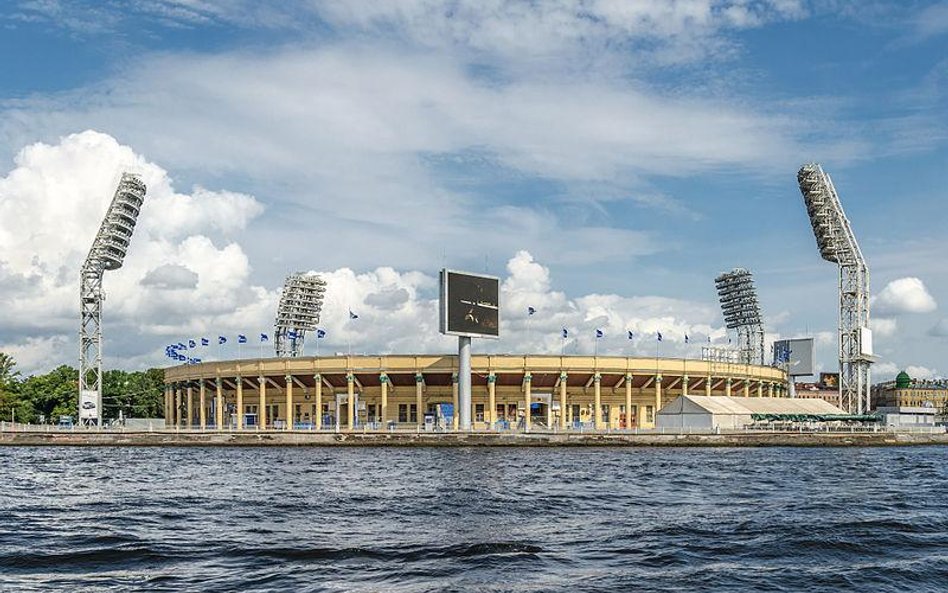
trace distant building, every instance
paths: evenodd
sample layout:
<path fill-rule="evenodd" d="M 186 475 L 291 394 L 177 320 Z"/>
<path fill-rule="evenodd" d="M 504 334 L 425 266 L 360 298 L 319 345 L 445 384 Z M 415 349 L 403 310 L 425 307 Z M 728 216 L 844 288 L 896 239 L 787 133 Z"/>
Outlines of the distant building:
<path fill-rule="evenodd" d="M 839 382 L 839 373 L 821 373 L 817 382 L 808 383 L 802 382 L 795 383 L 795 397 L 799 399 L 820 399 L 835 406 L 840 406 Z"/>
<path fill-rule="evenodd" d="M 903 370 L 898 375 L 895 380 L 878 384 L 873 386 L 871 395 L 873 408 L 932 408 L 940 412 L 945 410 L 948 399 L 948 380 L 929 380 L 913 379 Z"/>

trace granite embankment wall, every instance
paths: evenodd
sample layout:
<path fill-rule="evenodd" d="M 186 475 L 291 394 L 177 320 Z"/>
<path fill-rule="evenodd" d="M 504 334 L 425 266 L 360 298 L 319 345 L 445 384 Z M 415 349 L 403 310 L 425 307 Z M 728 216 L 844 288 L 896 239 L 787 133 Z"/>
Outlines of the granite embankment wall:
<path fill-rule="evenodd" d="M 750 432 L 723 434 L 593 433 L 398 433 L 347 432 L 333 433 L 291 432 L 200 432 L 174 431 L 142 432 L 18 431 L 0 433 L 0 445 L 25 446 L 385 446 L 490 447 L 519 446 L 542 447 L 604 446 L 745 447 L 780 446 L 873 446 L 948 445 L 948 433 L 930 433 Z"/>

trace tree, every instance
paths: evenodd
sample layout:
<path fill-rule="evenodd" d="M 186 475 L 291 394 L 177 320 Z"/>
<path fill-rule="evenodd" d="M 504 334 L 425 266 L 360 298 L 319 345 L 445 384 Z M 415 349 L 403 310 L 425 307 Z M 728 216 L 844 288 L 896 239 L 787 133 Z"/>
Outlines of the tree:
<path fill-rule="evenodd" d="M 75 417 L 77 413 L 79 376 L 78 370 L 67 365 L 63 365 L 45 374 L 35 375 L 22 379 L 19 372 L 15 370 L 16 363 L 12 356 L 0 352 L 0 418 L 7 421 L 15 414 L 17 422 L 37 422 L 42 415 L 48 422 L 56 422 L 59 416 L 67 415 Z M 117 419 L 120 412 L 126 417 L 154 418 L 163 416 L 164 400 L 163 396 L 164 374 L 162 369 L 153 368 L 145 371 L 133 371 L 111 370 L 103 373 L 103 420 Z"/>
<path fill-rule="evenodd" d="M 79 374 L 77 369 L 64 364 L 49 373 L 42 375 L 32 375 L 21 382 L 19 390 L 22 399 L 29 403 L 31 409 L 29 416 L 31 422 L 41 414 L 50 422 L 62 415 L 76 416 L 77 412 Z"/>
<path fill-rule="evenodd" d="M 18 380 L 21 373 L 15 370 L 16 363 L 14 358 L 9 354 L 0 352 L 0 417 L 4 420 L 15 420 L 19 422 L 31 422 L 34 414 L 32 407 L 28 400 L 24 400 L 20 392 Z"/>

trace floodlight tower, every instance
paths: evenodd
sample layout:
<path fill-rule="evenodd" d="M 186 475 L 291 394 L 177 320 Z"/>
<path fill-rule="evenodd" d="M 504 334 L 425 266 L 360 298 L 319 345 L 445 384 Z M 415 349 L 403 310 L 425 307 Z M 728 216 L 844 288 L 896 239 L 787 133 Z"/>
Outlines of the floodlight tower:
<path fill-rule="evenodd" d="M 872 336 L 869 327 L 869 270 L 841 204 L 830 177 L 819 164 L 811 163 L 803 166 L 797 174 L 798 182 L 807 210 L 820 253 L 824 260 L 838 264 L 839 294 L 839 351 L 840 379 L 839 383 L 841 407 L 852 413 L 862 414 L 869 412 L 872 353 Z"/>
<path fill-rule="evenodd" d="M 137 174 L 123 173 L 110 205 L 81 270 L 80 277 L 80 310 L 81 316 L 80 333 L 79 374 L 79 420 L 82 425 L 102 426 L 102 342 L 101 311 L 104 298 L 102 283 L 104 272 L 118 269 L 122 266 L 146 192 L 146 186 Z"/>
<path fill-rule="evenodd" d="M 715 281 L 727 329 L 737 329 L 739 348 L 739 361 L 744 364 L 762 365 L 764 360 L 764 334 L 759 303 L 751 272 L 742 268 L 736 268 L 730 272 L 723 273 L 717 277 Z"/>
<path fill-rule="evenodd" d="M 312 274 L 295 273 L 286 278 L 276 317 L 274 346 L 278 357 L 297 357 L 302 353 L 306 331 L 314 331 L 319 323 L 326 283 L 320 276 Z"/>

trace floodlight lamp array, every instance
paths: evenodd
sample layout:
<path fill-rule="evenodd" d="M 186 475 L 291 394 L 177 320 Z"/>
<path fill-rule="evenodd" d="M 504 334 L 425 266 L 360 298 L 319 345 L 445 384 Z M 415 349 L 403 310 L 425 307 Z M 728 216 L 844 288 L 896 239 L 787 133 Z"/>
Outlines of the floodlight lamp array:
<path fill-rule="evenodd" d="M 719 275 L 715 281 L 727 329 L 734 329 L 744 326 L 761 324 L 761 311 L 752 275 L 747 269 L 739 268 Z"/>
<path fill-rule="evenodd" d="M 326 287 L 326 283 L 319 275 L 298 273 L 287 277 L 278 307 L 275 323 L 275 335 L 274 346 L 278 357 L 296 357 L 302 353 L 306 332 L 316 330 L 319 322 Z"/>
<path fill-rule="evenodd" d="M 123 265 L 126 254 L 146 193 L 146 186 L 137 174 L 123 173 L 108 211 L 102 223 L 86 262 L 105 270 L 116 270 Z"/>
<path fill-rule="evenodd" d="M 309 331 L 315 330 L 319 322 L 326 284 L 318 275 L 294 274 L 286 279 L 282 295 L 278 306 L 276 326 Z"/>
<path fill-rule="evenodd" d="M 819 164 L 812 163 L 802 166 L 798 173 L 798 182 L 805 204 L 820 254 L 824 260 L 834 263 L 839 263 L 840 244 L 839 244 L 838 215 L 835 210 L 839 200 L 835 193 L 835 189 L 828 177 Z"/>

